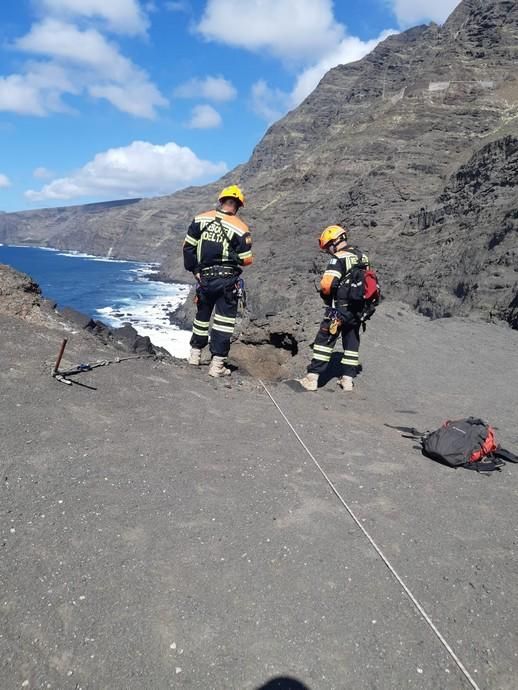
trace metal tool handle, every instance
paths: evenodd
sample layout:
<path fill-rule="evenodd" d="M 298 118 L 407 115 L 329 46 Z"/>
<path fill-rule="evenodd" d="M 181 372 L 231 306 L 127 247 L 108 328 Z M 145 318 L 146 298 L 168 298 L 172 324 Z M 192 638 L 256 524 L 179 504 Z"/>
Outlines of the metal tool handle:
<path fill-rule="evenodd" d="M 59 371 L 59 367 L 64 353 L 68 340 L 67 338 L 64 338 L 62 342 L 58 356 L 52 373 L 54 375 L 58 373 Z"/>

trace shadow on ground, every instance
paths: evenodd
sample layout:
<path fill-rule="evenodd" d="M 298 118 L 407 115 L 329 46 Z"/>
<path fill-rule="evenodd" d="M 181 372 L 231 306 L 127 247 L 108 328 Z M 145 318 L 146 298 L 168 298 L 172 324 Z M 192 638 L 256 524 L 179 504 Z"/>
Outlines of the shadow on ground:
<path fill-rule="evenodd" d="M 311 690 L 309 687 L 297 680 L 291 677 L 284 676 L 282 677 L 277 677 L 270 680 L 266 683 L 255 690 Z"/>

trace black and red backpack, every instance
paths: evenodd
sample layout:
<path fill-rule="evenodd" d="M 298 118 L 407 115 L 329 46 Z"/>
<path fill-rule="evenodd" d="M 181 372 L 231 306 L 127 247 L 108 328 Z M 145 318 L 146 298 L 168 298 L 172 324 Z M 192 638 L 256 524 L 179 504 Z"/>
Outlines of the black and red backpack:
<path fill-rule="evenodd" d="M 349 310 L 356 314 L 360 314 L 360 321 L 365 322 L 374 314 L 376 307 L 379 303 L 381 298 L 381 291 L 377 275 L 375 271 L 368 263 L 364 261 L 364 255 L 360 251 L 350 248 L 347 251 L 353 252 L 359 259 L 344 276 L 337 289 L 337 298 L 338 304 L 342 303 L 346 304 Z"/>
<path fill-rule="evenodd" d="M 425 456 L 452 467 L 463 467 L 480 471 L 490 471 L 500 469 L 506 461 L 518 463 L 518 457 L 509 451 L 501 448 L 496 439 L 494 428 L 479 418 L 469 417 L 464 419 L 454 421 L 448 420 L 437 430 L 423 434 L 421 440 L 422 451 Z"/>

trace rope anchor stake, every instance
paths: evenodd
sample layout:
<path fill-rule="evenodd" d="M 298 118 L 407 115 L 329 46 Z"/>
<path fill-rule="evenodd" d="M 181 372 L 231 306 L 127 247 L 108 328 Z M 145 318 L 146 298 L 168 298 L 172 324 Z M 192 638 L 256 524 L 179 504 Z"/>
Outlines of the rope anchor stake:
<path fill-rule="evenodd" d="M 118 357 L 112 360 L 99 360 L 89 363 L 81 363 L 75 367 L 64 371 L 59 369 L 68 340 L 67 338 L 64 338 L 61 345 L 56 362 L 51 371 L 52 377 L 58 381 L 67 385 L 72 385 L 73 381 L 67 378 L 84 372 L 91 371 L 96 368 L 106 366 L 115 363 L 119 363 L 130 360 L 137 359 L 160 358 L 155 354 L 134 355 L 123 357 Z"/>

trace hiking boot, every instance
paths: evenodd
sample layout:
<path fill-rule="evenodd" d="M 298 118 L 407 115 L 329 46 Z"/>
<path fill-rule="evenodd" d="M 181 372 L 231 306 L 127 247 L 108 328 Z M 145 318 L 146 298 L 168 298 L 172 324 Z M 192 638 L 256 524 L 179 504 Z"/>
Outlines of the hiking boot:
<path fill-rule="evenodd" d="M 199 366 L 201 362 L 201 350 L 199 349 L 193 348 L 191 347 L 188 361 L 189 365 L 195 366 Z"/>
<path fill-rule="evenodd" d="M 354 387 L 353 377 L 343 375 L 338 381 L 338 385 L 342 388 L 343 391 L 352 391 Z"/>
<path fill-rule="evenodd" d="M 305 390 L 310 391 L 316 391 L 318 388 L 318 383 L 319 375 L 315 373 L 307 373 L 306 376 L 298 380 L 300 384 Z"/>
<path fill-rule="evenodd" d="M 225 357 L 217 356 L 213 356 L 209 367 L 208 374 L 213 377 L 223 377 L 231 375 L 231 370 L 225 366 Z"/>

